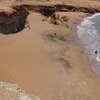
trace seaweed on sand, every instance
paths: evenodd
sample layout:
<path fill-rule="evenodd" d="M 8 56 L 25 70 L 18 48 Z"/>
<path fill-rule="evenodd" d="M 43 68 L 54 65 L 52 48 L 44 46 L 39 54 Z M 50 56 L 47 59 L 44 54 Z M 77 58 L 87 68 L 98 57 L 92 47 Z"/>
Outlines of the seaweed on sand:
<path fill-rule="evenodd" d="M 56 42 L 58 40 L 63 41 L 63 42 L 67 41 L 64 36 L 60 35 L 62 34 L 57 34 L 55 33 L 53 34 L 47 34 L 47 38 L 51 41 Z"/>
<path fill-rule="evenodd" d="M 66 60 L 65 59 L 61 57 L 60 59 L 59 57 L 59 61 L 68 69 L 72 68 L 71 64 Z"/>

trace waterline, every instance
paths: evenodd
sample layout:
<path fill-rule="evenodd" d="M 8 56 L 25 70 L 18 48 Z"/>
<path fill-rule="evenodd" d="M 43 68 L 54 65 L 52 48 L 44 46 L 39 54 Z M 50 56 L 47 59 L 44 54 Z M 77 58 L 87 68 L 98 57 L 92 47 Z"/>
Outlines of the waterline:
<path fill-rule="evenodd" d="M 100 28 L 99 30 L 100 24 L 100 13 L 96 13 L 98 14 L 95 14 L 92 16 L 86 18 L 82 21 L 80 25 L 77 26 L 77 30 L 78 28 L 77 32 L 79 39 L 84 47 L 86 51 L 86 52 L 89 56 L 89 58 L 91 62 L 92 69 L 97 73 L 95 74 L 99 74 L 100 76 Z M 95 51 L 97 51 L 97 54 L 95 54 Z"/>

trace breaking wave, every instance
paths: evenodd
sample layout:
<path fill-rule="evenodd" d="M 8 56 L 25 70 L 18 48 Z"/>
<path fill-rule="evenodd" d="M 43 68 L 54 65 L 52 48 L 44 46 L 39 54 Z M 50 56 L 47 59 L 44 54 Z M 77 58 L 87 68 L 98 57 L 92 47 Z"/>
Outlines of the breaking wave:
<path fill-rule="evenodd" d="M 100 75 L 100 29 L 99 31 L 100 27 L 99 29 L 100 25 L 100 13 L 96 13 L 98 14 L 94 14 L 93 16 L 85 18 L 81 23 L 81 24 L 77 26 L 77 30 L 78 28 L 77 32 L 78 36 L 86 51 L 86 52 L 89 56 L 90 60 L 92 64 L 91 63 L 92 68 L 96 73 Z M 94 52 L 97 51 L 97 53 Z"/>

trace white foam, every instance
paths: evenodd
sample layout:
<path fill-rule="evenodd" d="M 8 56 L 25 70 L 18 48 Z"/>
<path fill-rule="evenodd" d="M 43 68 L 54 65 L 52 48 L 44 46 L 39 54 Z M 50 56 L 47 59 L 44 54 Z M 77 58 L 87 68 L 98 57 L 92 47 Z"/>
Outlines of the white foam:
<path fill-rule="evenodd" d="M 94 42 L 99 40 L 99 38 L 97 32 L 98 34 L 98 32 L 94 26 L 95 23 L 90 20 L 90 18 L 94 18 L 95 16 L 100 15 L 100 14 L 96 14 L 90 17 L 85 18 L 83 22 L 78 26 L 77 25 L 78 31 L 77 31 L 79 39 L 81 40 L 84 45 L 85 43 L 85 45 L 90 47 L 92 50 L 94 47 L 94 51 L 96 48 L 95 47 L 97 43 L 98 42 Z M 90 46 L 90 44 L 91 44 L 91 45 Z"/>
<path fill-rule="evenodd" d="M 89 56 L 91 62 L 91 66 L 93 70 L 96 74 L 100 75 L 100 32 L 99 28 L 100 16 L 99 18 L 100 14 L 100 13 L 96 13 L 98 14 L 95 14 L 92 16 L 85 18 L 84 19 L 81 23 L 81 24 L 77 26 L 77 33 L 80 40 L 86 50 L 86 52 Z M 98 51 L 97 56 L 95 53 L 96 49 Z"/>
<path fill-rule="evenodd" d="M 97 13 L 89 17 L 86 18 L 88 19 L 92 19 L 96 17 L 96 16 L 100 16 L 100 13 Z"/>
<path fill-rule="evenodd" d="M 88 34 L 91 34 L 91 31 L 93 33 L 97 33 L 97 31 L 93 25 L 96 24 L 87 18 L 86 17 L 82 23 L 81 21 L 81 23 L 78 27 L 77 25 L 78 31 L 86 32 L 84 33 L 88 32 Z"/>
<path fill-rule="evenodd" d="M 90 56 L 91 54 L 93 58 L 94 56 L 95 58 L 99 63 L 100 61 L 99 62 L 100 57 L 98 56 L 96 57 L 94 52 L 96 49 L 100 54 L 100 36 L 98 35 L 98 31 L 95 27 L 94 24 L 96 23 L 94 22 L 90 19 L 96 18 L 94 17 L 100 16 L 100 13 L 97 13 L 92 16 L 88 17 L 83 20 L 83 22 L 81 22 L 81 24 L 77 26 L 78 31 L 77 32 L 79 38 L 82 43 L 86 49 L 86 51 Z"/>
<path fill-rule="evenodd" d="M 99 63 L 100 61 L 100 55 L 97 55 L 96 59 Z"/>

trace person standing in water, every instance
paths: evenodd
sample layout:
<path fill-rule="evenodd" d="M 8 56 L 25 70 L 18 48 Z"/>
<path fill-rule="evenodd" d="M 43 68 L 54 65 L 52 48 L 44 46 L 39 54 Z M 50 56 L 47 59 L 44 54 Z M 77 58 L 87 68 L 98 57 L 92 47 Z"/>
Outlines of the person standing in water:
<path fill-rule="evenodd" d="M 96 56 L 98 53 L 98 51 L 96 49 L 95 52 Z"/>
<path fill-rule="evenodd" d="M 99 55 L 97 50 L 95 50 L 96 59 L 100 64 L 100 53 Z"/>

